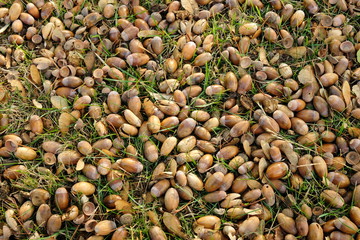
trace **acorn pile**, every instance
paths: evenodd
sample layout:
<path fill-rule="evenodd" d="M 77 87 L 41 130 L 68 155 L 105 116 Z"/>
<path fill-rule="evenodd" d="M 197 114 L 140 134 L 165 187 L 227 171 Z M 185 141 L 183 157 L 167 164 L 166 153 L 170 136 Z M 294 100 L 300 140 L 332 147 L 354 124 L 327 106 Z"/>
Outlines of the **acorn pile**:
<path fill-rule="evenodd" d="M 64 0 L 60 4 L 36 0 L 26 3 L 16 0 L 0 7 L 1 33 L 7 36 L 0 47 L 0 131 L 0 200 L 4 214 L 0 219 L 0 239 L 86 239 L 91 240 L 150 239 L 154 240 L 177 239 L 231 240 L 242 239 L 268 240 L 319 239 L 341 240 L 360 239 L 360 136 L 360 0 L 330 0 L 326 1 L 327 10 L 312 0 L 287 3 L 280 0 L 265 1 L 257 0 L 184 0 L 155 4 L 150 7 L 136 0 L 99 0 L 95 5 L 85 0 Z M 21 110 L 18 99 L 33 106 Z M 12 124 L 26 118 L 16 130 Z"/>

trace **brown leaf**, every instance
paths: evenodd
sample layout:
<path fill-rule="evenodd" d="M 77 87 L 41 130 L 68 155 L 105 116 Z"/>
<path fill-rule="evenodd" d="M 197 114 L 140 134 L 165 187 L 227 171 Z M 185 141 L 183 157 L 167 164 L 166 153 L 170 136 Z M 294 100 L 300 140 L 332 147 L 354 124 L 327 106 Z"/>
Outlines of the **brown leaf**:
<path fill-rule="evenodd" d="M 167 229 L 171 232 L 180 237 L 184 239 L 187 239 L 188 237 L 184 232 L 183 234 L 181 224 L 178 218 L 174 215 L 167 212 L 164 212 L 163 217 L 163 222 Z"/>
<path fill-rule="evenodd" d="M 349 107 L 349 105 L 351 101 L 351 91 L 350 86 L 348 81 L 344 81 L 343 83 L 342 90 L 343 96 L 347 107 L 348 105 Z"/>
<path fill-rule="evenodd" d="M 42 109 L 43 107 L 41 103 L 40 103 L 35 99 L 32 100 L 34 106 L 39 109 Z"/>
<path fill-rule="evenodd" d="M 352 88 L 352 90 L 355 94 L 357 98 L 358 97 L 359 99 L 360 95 L 360 86 L 356 85 L 355 84 Z"/>
<path fill-rule="evenodd" d="M 139 31 L 137 35 L 138 35 L 139 38 L 146 38 L 150 37 L 159 36 L 161 35 L 161 32 L 154 30 L 141 30 L 143 31 Z"/>
<path fill-rule="evenodd" d="M 69 107 L 68 103 L 66 99 L 60 96 L 52 96 L 50 99 L 51 102 L 53 106 L 54 107 L 60 110 L 65 110 Z"/>
<path fill-rule="evenodd" d="M 198 12 L 199 7 L 198 6 L 197 2 L 194 0 L 181 0 L 181 4 L 183 8 L 189 12 L 190 14 L 194 14 L 194 13 Z"/>

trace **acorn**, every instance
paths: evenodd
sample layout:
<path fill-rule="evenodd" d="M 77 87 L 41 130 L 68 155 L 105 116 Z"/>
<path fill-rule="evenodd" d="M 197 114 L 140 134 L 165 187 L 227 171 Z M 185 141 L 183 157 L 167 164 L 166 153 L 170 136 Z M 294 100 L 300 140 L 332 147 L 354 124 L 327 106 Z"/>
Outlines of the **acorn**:
<path fill-rule="evenodd" d="M 341 208 L 344 204 L 344 200 L 340 195 L 340 194 L 332 190 L 324 190 L 320 195 L 320 197 L 324 199 L 325 201 L 326 202 L 333 207 L 337 208 Z"/>
<path fill-rule="evenodd" d="M 290 25 L 293 27 L 299 27 L 302 23 L 303 22 L 305 17 L 305 13 L 301 10 L 298 10 L 291 16 L 290 21 Z"/>
<path fill-rule="evenodd" d="M 334 84 L 338 81 L 338 75 L 335 73 L 325 73 L 325 74 L 321 76 L 319 80 L 320 80 L 321 84 L 325 87 L 328 87 Z"/>
<path fill-rule="evenodd" d="M 228 160 L 236 156 L 239 152 L 239 148 L 236 146 L 227 146 L 219 150 L 217 154 L 216 153 L 217 158 L 221 159 Z"/>
<path fill-rule="evenodd" d="M 61 216 L 57 214 L 52 214 L 47 221 L 46 227 L 47 231 L 48 234 L 51 235 L 57 232 L 61 229 L 62 221 Z"/>
<path fill-rule="evenodd" d="M 96 235 L 105 236 L 109 234 L 114 231 L 115 231 L 116 227 L 116 226 L 115 222 L 108 220 L 104 220 L 97 223 L 94 228 L 94 231 Z"/>
<path fill-rule="evenodd" d="M 77 206 L 73 205 L 71 206 L 70 206 L 62 216 L 62 220 L 67 221 L 71 221 L 75 219 L 79 216 L 79 210 Z"/>
<path fill-rule="evenodd" d="M 76 194 L 80 193 L 81 194 L 88 195 L 92 195 L 95 191 L 96 189 L 94 185 L 88 182 L 80 182 L 76 183 L 72 186 L 71 191 L 72 193 Z"/>
<path fill-rule="evenodd" d="M 156 226 L 152 226 L 149 231 L 150 236 L 151 240 L 167 240 L 167 237 L 163 230 L 160 227 Z"/>
<path fill-rule="evenodd" d="M 64 164 L 65 165 L 75 165 L 79 160 L 81 156 L 77 151 L 71 150 L 65 150 L 59 154 L 57 158 L 59 162 Z"/>
<path fill-rule="evenodd" d="M 213 57 L 212 57 L 211 53 L 205 52 L 207 53 L 203 53 L 197 56 L 194 60 L 194 66 L 203 66 L 211 60 L 212 60 Z"/>
<path fill-rule="evenodd" d="M 32 148 L 26 147 L 18 147 L 15 152 L 15 156 L 20 159 L 29 161 L 33 160 L 37 157 L 37 153 Z"/>
<path fill-rule="evenodd" d="M 274 180 L 279 179 L 283 177 L 287 174 L 289 169 L 287 165 L 283 162 L 278 162 L 271 164 L 266 170 L 266 175 L 269 179 Z"/>
<path fill-rule="evenodd" d="M 34 206 L 31 201 L 25 201 L 21 206 L 19 210 L 19 217 L 22 222 L 24 222 L 30 218 L 33 214 L 35 209 Z"/>
<path fill-rule="evenodd" d="M 49 192 L 43 189 L 40 189 L 39 188 L 32 190 L 30 193 L 30 199 L 33 205 L 36 206 L 40 206 L 40 205 L 45 203 L 50 199 L 50 195 Z"/>
<path fill-rule="evenodd" d="M 349 234 L 344 233 L 339 231 L 333 231 L 330 235 L 330 239 L 333 240 L 343 239 L 344 240 L 349 240 L 353 239 L 351 235 Z"/>
<path fill-rule="evenodd" d="M 307 221 L 307 218 L 303 215 L 298 215 L 298 216 L 295 220 L 297 230 L 299 235 L 302 236 L 307 236 L 308 234 L 309 229 L 309 225 Z"/>
<path fill-rule="evenodd" d="M 166 210 L 170 212 L 175 211 L 179 204 L 179 195 L 175 188 L 169 188 L 166 192 L 164 199 L 165 205 Z"/>
<path fill-rule="evenodd" d="M 295 235 L 297 234 L 297 231 L 296 224 L 293 218 L 289 217 L 282 213 L 279 213 L 277 216 L 277 221 L 279 222 L 280 226 L 285 232 Z"/>
<path fill-rule="evenodd" d="M 185 61 L 186 60 L 191 60 L 193 57 L 195 53 L 196 49 L 196 44 L 194 42 L 190 41 L 186 43 L 182 49 L 182 55 Z"/>
<path fill-rule="evenodd" d="M 47 204 L 41 204 L 38 209 L 36 213 L 36 222 L 40 227 L 44 227 L 46 224 L 51 215 L 51 210 L 49 205 Z"/>
<path fill-rule="evenodd" d="M 165 179 L 158 181 L 153 187 L 152 185 L 151 191 L 151 195 L 154 197 L 160 197 L 162 195 L 169 189 L 170 185 L 169 181 Z"/>
<path fill-rule="evenodd" d="M 339 112 L 343 112 L 345 110 L 346 106 L 343 100 L 339 97 L 335 95 L 330 95 L 328 99 L 328 103 L 330 106 L 330 107 Z"/>
<path fill-rule="evenodd" d="M 322 239 L 324 238 L 324 234 L 323 230 L 319 224 L 315 222 L 314 222 L 309 225 L 309 232 L 307 236 L 307 239 L 310 240 Z"/>
<path fill-rule="evenodd" d="M 259 122 L 260 126 L 265 130 L 269 132 L 274 132 L 276 133 L 280 131 L 280 128 L 278 123 L 272 118 L 268 116 L 264 115 L 260 117 Z"/>
<path fill-rule="evenodd" d="M 5 169 L 3 173 L 3 177 L 7 179 L 17 179 L 22 176 L 27 169 L 24 165 L 15 165 Z"/>
<path fill-rule="evenodd" d="M 245 234 L 256 232 L 257 228 L 259 227 L 260 221 L 258 217 L 254 216 L 252 216 L 247 219 L 240 224 L 239 227 L 238 231 L 240 235 L 247 235 Z"/>
<path fill-rule="evenodd" d="M 344 233 L 350 234 L 350 235 L 354 234 L 358 231 L 358 227 L 348 218 L 344 216 L 341 218 L 337 218 L 334 222 L 335 227 L 337 228 Z"/>
<path fill-rule="evenodd" d="M 194 189 L 198 191 L 202 191 L 204 187 L 204 183 L 202 181 L 197 175 L 193 173 L 189 173 L 187 176 L 187 181 L 189 186 Z"/>
<path fill-rule="evenodd" d="M 8 13 L 9 15 L 10 21 L 15 21 L 20 15 L 23 9 L 23 8 L 21 4 L 17 2 L 14 2 L 9 9 Z"/>
<path fill-rule="evenodd" d="M 55 192 L 55 202 L 58 207 L 62 210 L 66 209 L 69 205 L 69 194 L 67 190 L 63 187 L 59 187 Z"/>
<path fill-rule="evenodd" d="M 242 35 L 253 35 L 258 29 L 258 25 L 255 23 L 246 23 L 242 25 L 241 25 L 239 29 L 239 33 Z"/>
<path fill-rule="evenodd" d="M 130 158 L 123 158 L 125 159 L 120 159 L 118 160 L 119 164 L 120 167 L 126 171 L 130 173 L 138 173 L 142 171 L 143 169 L 143 165 L 138 161 L 134 159 Z"/>

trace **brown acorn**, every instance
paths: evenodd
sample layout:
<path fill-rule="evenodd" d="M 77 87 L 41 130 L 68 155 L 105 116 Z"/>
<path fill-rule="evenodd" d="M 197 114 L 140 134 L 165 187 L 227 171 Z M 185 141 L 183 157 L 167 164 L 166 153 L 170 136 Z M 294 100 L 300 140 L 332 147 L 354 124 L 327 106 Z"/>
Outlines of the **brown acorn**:
<path fill-rule="evenodd" d="M 105 236 L 109 234 L 114 231 L 115 231 L 116 227 L 116 223 L 112 221 L 108 220 L 104 220 L 97 223 L 94 228 L 94 231 L 96 235 Z"/>
<path fill-rule="evenodd" d="M 258 217 L 254 216 L 252 216 L 247 219 L 240 224 L 239 227 L 238 231 L 240 235 L 245 235 L 251 233 L 256 232 L 256 231 L 260 224 L 260 221 Z"/>
<path fill-rule="evenodd" d="M 21 206 L 19 210 L 19 217 L 22 222 L 24 222 L 30 218 L 33 214 L 35 209 L 34 206 L 31 201 L 25 201 Z"/>
<path fill-rule="evenodd" d="M 307 219 L 304 215 L 300 215 L 295 219 L 296 225 L 296 227 L 299 235 L 302 236 L 307 236 L 309 231 L 309 225 Z"/>
<path fill-rule="evenodd" d="M 4 170 L 3 175 L 4 178 L 9 179 L 17 179 L 22 176 L 27 169 L 24 165 L 14 165 Z"/>
<path fill-rule="evenodd" d="M 277 216 L 277 221 L 279 222 L 280 226 L 285 232 L 295 235 L 297 234 L 297 231 L 296 224 L 293 218 L 289 217 L 282 213 L 279 213 Z"/>
<path fill-rule="evenodd" d="M 240 25 L 239 32 L 242 35 L 253 35 L 258 29 L 258 25 L 255 23 L 246 23 L 241 26 Z"/>
<path fill-rule="evenodd" d="M 339 97 L 335 95 L 330 95 L 328 99 L 328 103 L 330 106 L 330 107 L 339 112 L 343 112 L 344 111 L 346 107 L 345 103 L 342 98 Z"/>
<path fill-rule="evenodd" d="M 88 182 L 78 182 L 72 186 L 71 190 L 74 194 L 78 194 L 91 195 L 95 192 L 96 188 L 94 185 Z"/>
<path fill-rule="evenodd" d="M 18 147 L 15 152 L 15 156 L 20 159 L 29 161 L 33 160 L 37 157 L 37 153 L 32 148 L 26 147 Z"/>
<path fill-rule="evenodd" d="M 339 230 L 343 232 L 351 235 L 356 233 L 358 231 L 358 227 L 348 218 L 344 216 L 341 218 L 337 218 L 334 222 L 335 227 L 339 229 Z"/>
<path fill-rule="evenodd" d="M 69 205 L 69 194 L 67 190 L 63 187 L 59 187 L 55 192 L 55 202 L 58 208 L 60 208 L 62 210 L 66 209 Z"/>
<path fill-rule="evenodd" d="M 149 231 L 150 236 L 151 240 L 167 240 L 167 237 L 163 230 L 160 227 L 156 226 L 152 226 Z"/>
<path fill-rule="evenodd" d="M 301 10 L 298 10 L 291 16 L 290 21 L 290 25 L 293 27 L 299 27 L 302 23 L 303 22 L 305 17 L 305 13 Z"/>
<path fill-rule="evenodd" d="M 176 210 L 179 204 L 179 195 L 175 188 L 169 188 L 166 192 L 164 199 L 165 205 L 166 210 L 170 212 Z"/>
<path fill-rule="evenodd" d="M 242 135 L 248 131 L 250 127 L 250 122 L 245 120 L 241 120 L 232 127 L 230 131 L 230 135 L 233 137 L 238 137 Z"/>
<path fill-rule="evenodd" d="M 204 187 L 204 183 L 203 182 L 197 175 L 193 173 L 189 173 L 187 176 L 188 185 L 192 188 L 198 191 L 202 191 Z"/>
<path fill-rule="evenodd" d="M 213 203 L 215 202 L 219 202 L 225 199 L 227 194 L 226 193 L 225 191 L 216 191 L 209 193 L 204 196 L 203 199 L 204 201 Z"/>
<path fill-rule="evenodd" d="M 51 210 L 49 205 L 47 204 L 41 204 L 38 209 L 36 213 L 36 222 L 40 227 L 44 227 L 46 224 L 51 215 Z"/>
<path fill-rule="evenodd" d="M 168 180 L 167 179 L 163 179 L 158 182 L 153 186 L 152 185 L 151 191 L 151 195 L 154 197 L 159 197 L 163 195 L 168 189 L 170 186 L 170 184 Z"/>
<path fill-rule="evenodd" d="M 218 189 L 219 189 L 223 182 L 224 178 L 224 174 L 221 172 L 217 172 L 213 174 L 206 180 L 205 185 L 205 190 L 208 192 L 212 192 L 217 190 Z"/>
<path fill-rule="evenodd" d="M 324 237 L 324 233 L 322 227 L 321 228 L 320 224 L 314 222 L 309 225 L 309 232 L 306 239 L 311 240 L 323 239 Z"/>
<path fill-rule="evenodd" d="M 119 160 L 118 159 L 119 165 L 120 167 L 126 171 L 130 173 L 138 173 L 142 171 L 143 170 L 143 166 L 142 163 L 137 160 L 130 158 L 124 158 Z"/>
<path fill-rule="evenodd" d="M 320 197 L 324 199 L 325 201 L 326 202 L 333 207 L 337 208 L 341 208 L 344 204 L 344 200 L 340 195 L 340 194 L 332 190 L 324 190 L 320 195 Z"/>
<path fill-rule="evenodd" d="M 46 227 L 47 231 L 48 234 L 51 235 L 57 232 L 61 229 L 62 221 L 61 216 L 57 214 L 52 214 L 47 221 Z"/>
<path fill-rule="evenodd" d="M 32 190 L 30 193 L 30 199 L 34 206 L 41 206 L 39 205 L 46 203 L 48 199 L 49 201 L 50 196 L 49 192 L 43 189 L 40 189 L 39 188 Z"/>
<path fill-rule="evenodd" d="M 287 174 L 289 169 L 286 163 L 282 162 L 275 162 L 268 167 L 266 171 L 266 175 L 269 179 L 274 180 L 279 179 L 283 177 Z"/>

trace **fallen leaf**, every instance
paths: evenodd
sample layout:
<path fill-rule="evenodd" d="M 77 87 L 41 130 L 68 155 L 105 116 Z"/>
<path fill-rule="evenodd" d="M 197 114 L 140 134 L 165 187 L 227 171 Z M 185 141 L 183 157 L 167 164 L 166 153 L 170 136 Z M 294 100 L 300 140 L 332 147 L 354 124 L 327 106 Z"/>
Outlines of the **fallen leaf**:
<path fill-rule="evenodd" d="M 60 110 L 64 110 L 64 109 L 68 108 L 68 103 L 66 99 L 62 97 L 58 96 L 52 96 L 50 99 L 53 106 L 54 107 Z"/>
<path fill-rule="evenodd" d="M 357 60 L 359 64 L 360 62 L 360 48 L 357 52 Z"/>
<path fill-rule="evenodd" d="M 76 171 L 80 171 L 84 168 L 85 164 L 83 160 L 83 158 L 80 158 L 78 162 L 77 163 L 76 167 Z"/>
<path fill-rule="evenodd" d="M 10 25 L 11 24 L 6 24 L 5 26 L 0 29 L 0 33 L 2 33 L 6 31 L 6 30 Z"/>
<path fill-rule="evenodd" d="M 197 2 L 194 0 L 181 0 L 181 4 L 183 8 L 189 12 L 191 14 L 193 14 L 197 12 L 199 8 Z"/>
<path fill-rule="evenodd" d="M 349 105 L 351 101 L 351 92 L 350 85 L 348 81 L 344 81 L 343 83 L 342 90 L 343 96 L 347 107 L 348 105 L 349 107 Z"/>
<path fill-rule="evenodd" d="M 43 108 L 42 104 L 37 101 L 38 100 L 33 99 L 32 101 L 35 107 L 39 109 L 42 109 Z"/>
<path fill-rule="evenodd" d="M 358 85 L 354 85 L 352 88 L 352 92 L 354 92 L 356 96 L 356 97 L 360 98 L 360 86 Z"/>
<path fill-rule="evenodd" d="M 161 32 L 154 30 L 143 30 L 138 32 L 138 37 L 141 38 L 146 38 L 150 37 L 159 36 L 161 35 Z"/>
<path fill-rule="evenodd" d="M 164 212 L 163 217 L 163 222 L 166 227 L 169 231 L 182 238 L 187 239 L 188 237 L 186 234 L 182 232 L 182 229 L 181 224 L 178 218 L 174 215 L 170 213 L 166 212 Z"/>

